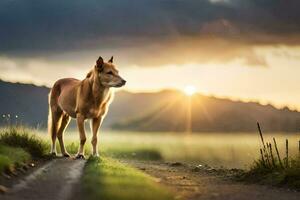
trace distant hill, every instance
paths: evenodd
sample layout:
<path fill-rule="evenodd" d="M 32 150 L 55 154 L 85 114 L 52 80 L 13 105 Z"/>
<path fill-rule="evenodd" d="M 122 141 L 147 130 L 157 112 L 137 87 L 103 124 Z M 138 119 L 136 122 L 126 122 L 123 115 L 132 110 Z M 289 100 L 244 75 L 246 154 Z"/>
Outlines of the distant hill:
<path fill-rule="evenodd" d="M 198 94 L 191 97 L 191 115 L 188 114 L 189 108 L 189 98 L 177 91 L 166 90 L 161 92 L 151 93 L 132 93 L 124 91 L 117 92 L 108 114 L 103 123 L 103 128 L 112 128 L 118 130 L 153 131 L 183 131 L 188 130 L 190 125 L 193 131 L 218 131 L 222 132 L 255 131 L 256 127 L 255 122 L 260 121 L 265 131 L 298 131 L 300 126 L 300 113 L 287 108 L 281 109 L 277 109 L 271 105 L 261 105 L 257 103 L 248 103 L 223 99 Z M 29 84 L 11 83 L 0 81 L 0 124 L 15 123 L 25 124 L 34 127 L 47 127 L 47 121 L 48 109 L 47 102 L 49 88 L 45 87 L 41 87 Z M 10 120 L 6 115 L 10 113 Z"/>
<path fill-rule="evenodd" d="M 47 103 L 49 88 L 45 87 L 40 87 L 30 84 L 13 83 L 5 82 L 0 80 L 0 124 L 15 123 L 24 124 L 35 127 L 44 127 L 47 125 L 48 107 Z"/>
<path fill-rule="evenodd" d="M 296 111 L 292 111 L 288 108 L 278 109 L 271 105 L 263 105 L 253 102 L 247 103 L 239 101 L 235 101 L 206 96 L 198 94 L 193 96 L 190 102 L 191 110 L 189 115 L 189 100 L 187 96 L 175 91 L 163 91 L 163 92 L 147 94 L 133 94 L 124 92 L 120 94 L 131 100 L 127 103 L 121 98 L 115 98 L 119 105 L 118 109 L 122 109 L 121 102 L 123 102 L 123 106 L 130 114 L 130 110 L 134 109 L 136 117 L 131 118 L 132 114 L 127 116 L 123 120 L 113 124 L 112 128 L 125 130 L 148 131 L 185 131 L 189 129 L 196 132 L 212 131 L 217 132 L 228 132 L 251 131 L 256 131 L 256 121 L 260 122 L 265 131 L 281 131 L 290 132 L 299 131 L 300 125 L 300 113 Z M 115 114 L 119 112 L 115 111 Z"/>

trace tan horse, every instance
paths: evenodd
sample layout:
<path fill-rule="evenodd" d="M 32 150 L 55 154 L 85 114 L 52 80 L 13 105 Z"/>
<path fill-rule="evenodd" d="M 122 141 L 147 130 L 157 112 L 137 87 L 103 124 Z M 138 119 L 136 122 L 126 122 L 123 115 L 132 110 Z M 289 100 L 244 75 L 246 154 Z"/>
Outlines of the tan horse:
<path fill-rule="evenodd" d="M 81 81 L 76 79 L 70 78 L 61 79 L 56 82 L 50 92 L 49 97 L 49 111 L 48 126 L 52 141 L 51 153 L 56 155 L 56 138 L 58 138 L 63 156 L 67 157 L 71 156 L 67 152 L 64 145 L 63 136 L 65 130 L 70 121 L 71 117 L 76 119 L 80 137 L 80 146 L 76 158 L 84 158 L 84 145 L 86 141 L 86 137 L 84 125 L 84 121 L 87 119 L 91 119 L 91 129 L 93 134 L 92 139 L 93 155 L 98 157 L 97 140 L 97 132 L 108 110 L 109 105 L 113 97 L 113 93 L 110 87 L 121 87 L 125 85 L 126 81 L 120 77 L 117 69 L 113 64 L 113 56 L 108 62 L 104 62 L 100 56 L 94 68 L 88 73 L 85 79 Z"/>

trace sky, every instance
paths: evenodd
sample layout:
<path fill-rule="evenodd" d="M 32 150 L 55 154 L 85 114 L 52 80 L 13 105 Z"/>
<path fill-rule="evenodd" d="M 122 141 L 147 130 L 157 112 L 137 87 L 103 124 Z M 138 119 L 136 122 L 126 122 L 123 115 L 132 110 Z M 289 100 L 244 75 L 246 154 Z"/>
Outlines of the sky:
<path fill-rule="evenodd" d="M 113 54 L 115 63 L 121 74 L 127 81 L 126 89 L 133 91 L 155 91 L 167 88 L 181 89 L 188 85 L 194 85 L 198 91 L 205 94 L 247 101 L 259 101 L 264 104 L 271 103 L 279 107 L 287 105 L 291 108 L 300 110 L 300 41 L 300 0 L 108 0 L 42 0 L 0 0 L 0 78 L 7 81 L 33 83 L 39 85 L 46 85 L 50 87 L 58 78 L 71 77 L 83 79 L 88 71 L 94 66 L 99 55 L 108 60 Z"/>

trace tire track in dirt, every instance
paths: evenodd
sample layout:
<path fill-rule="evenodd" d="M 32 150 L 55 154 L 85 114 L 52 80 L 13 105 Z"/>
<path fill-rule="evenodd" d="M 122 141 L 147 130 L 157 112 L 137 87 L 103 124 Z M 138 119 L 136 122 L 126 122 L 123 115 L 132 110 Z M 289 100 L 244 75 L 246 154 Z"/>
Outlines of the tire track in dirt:
<path fill-rule="evenodd" d="M 73 189 L 76 188 L 79 183 L 86 161 L 84 160 L 78 160 L 62 158 L 58 158 L 51 161 L 38 169 L 26 177 L 22 179 L 16 184 L 11 187 L 5 195 L 1 195 L 1 200 L 20 200 L 18 199 L 27 200 L 67 200 L 72 197 Z M 78 193 L 78 191 L 75 192 Z"/>
<path fill-rule="evenodd" d="M 168 187 L 175 195 L 176 199 L 197 200 L 288 200 L 300 200 L 300 192 L 298 192 L 282 188 L 278 188 L 262 185 L 248 184 L 227 179 L 215 173 L 210 173 L 206 170 L 197 170 L 197 172 L 193 171 L 195 168 L 191 166 L 178 164 L 173 166 L 167 163 L 162 162 L 134 161 L 126 161 L 122 161 L 141 170 L 145 173 L 155 178 L 156 181 Z"/>

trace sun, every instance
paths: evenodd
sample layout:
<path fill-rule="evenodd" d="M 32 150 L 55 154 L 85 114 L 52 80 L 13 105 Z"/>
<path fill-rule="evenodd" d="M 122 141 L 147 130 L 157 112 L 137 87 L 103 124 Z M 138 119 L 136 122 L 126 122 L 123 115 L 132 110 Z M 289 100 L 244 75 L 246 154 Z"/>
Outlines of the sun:
<path fill-rule="evenodd" d="M 196 92 L 196 87 L 192 85 L 188 85 L 186 86 L 185 87 L 183 91 L 184 91 L 184 92 L 187 96 L 191 96 L 195 94 Z"/>

